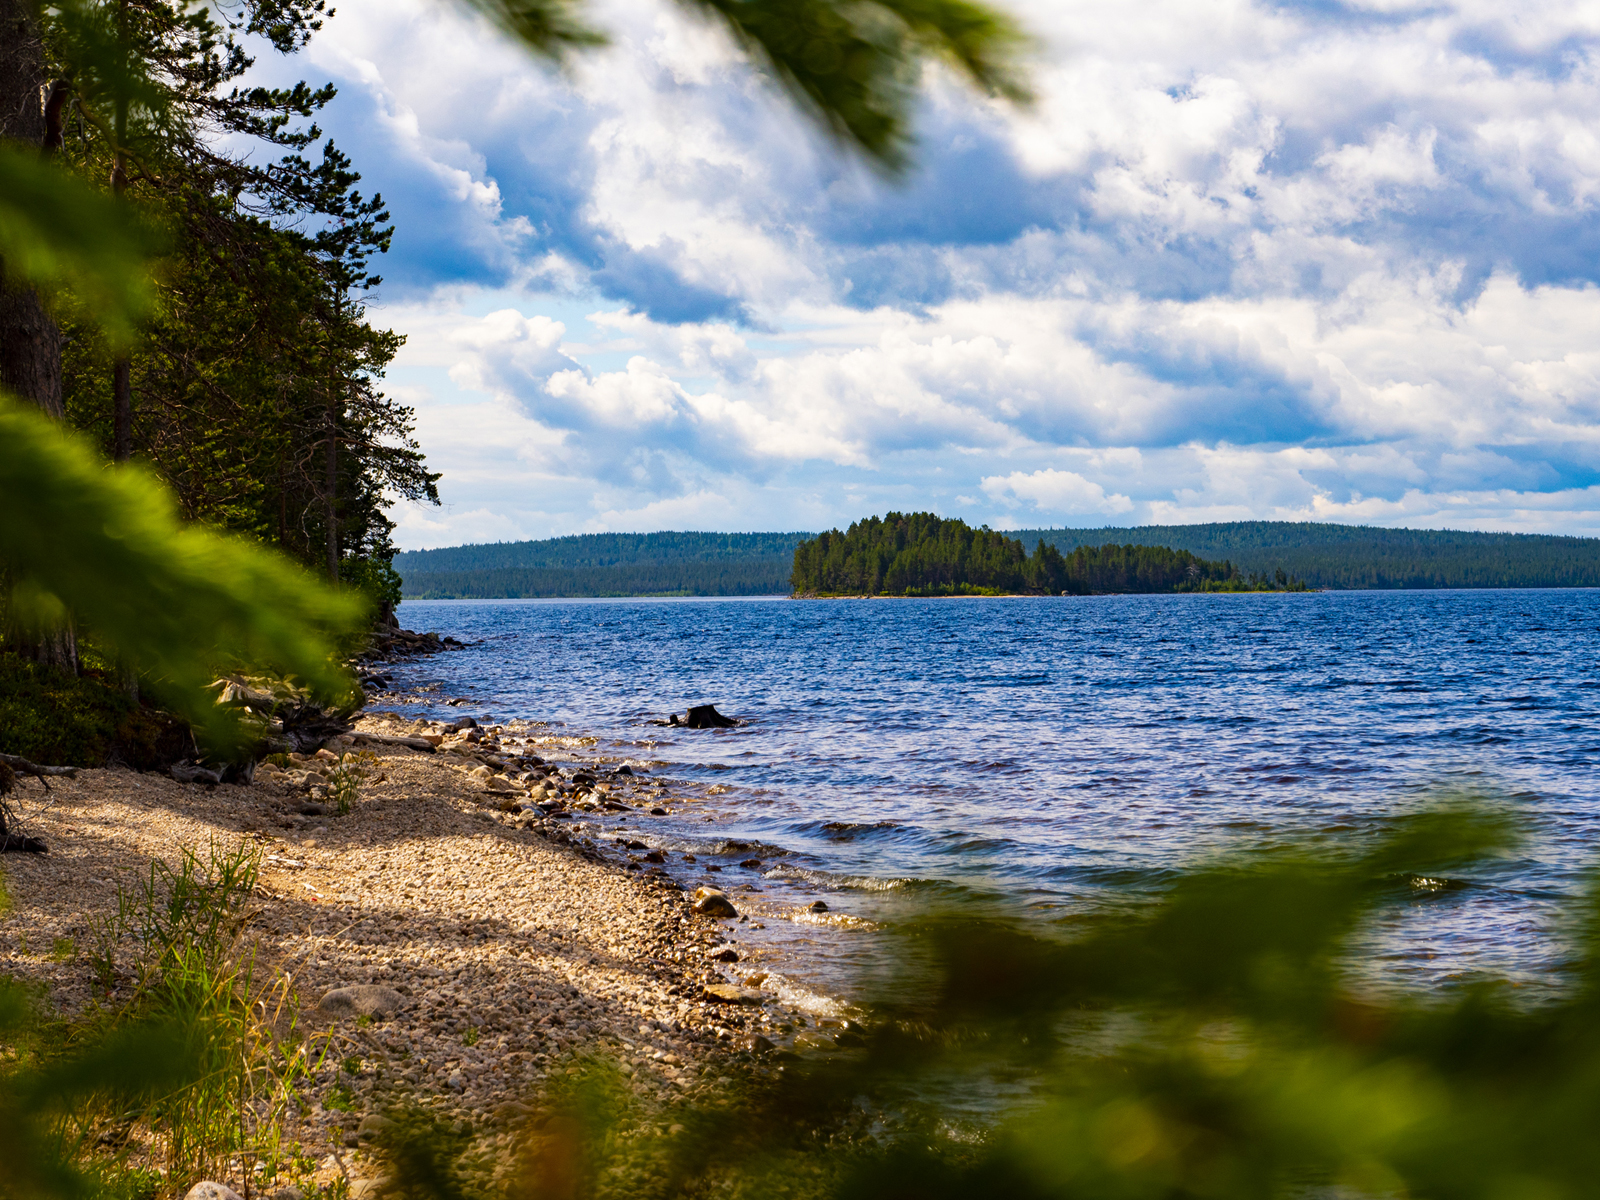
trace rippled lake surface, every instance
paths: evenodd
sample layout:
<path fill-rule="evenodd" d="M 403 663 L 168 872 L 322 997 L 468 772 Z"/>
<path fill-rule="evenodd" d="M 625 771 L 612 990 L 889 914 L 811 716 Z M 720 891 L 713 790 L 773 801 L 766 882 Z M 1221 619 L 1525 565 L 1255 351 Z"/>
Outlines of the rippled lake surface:
<path fill-rule="evenodd" d="M 590 753 L 636 762 L 708 798 L 667 818 L 628 825 L 652 845 L 699 852 L 679 878 L 722 862 L 718 883 L 778 906 L 823 898 L 834 912 L 883 922 L 932 897 L 998 897 L 1042 915 L 1141 897 L 1220 849 L 1359 839 L 1450 790 L 1491 793 L 1524 815 L 1533 834 L 1526 846 L 1393 917 L 1371 949 L 1379 971 L 1416 985 L 1487 971 L 1537 985 L 1558 978 L 1563 945 L 1557 931 L 1600 856 L 1596 654 L 1600 641 L 1600 591 L 1463 592 L 996 599 L 406 602 L 401 622 L 478 644 L 400 668 L 399 686 L 433 688 L 407 714 L 552 720 L 601 739 Z M 811 986 L 839 991 L 877 953 L 868 934 L 768 919 L 769 939 Z M 748 722 L 730 731 L 665 730 L 649 722 L 701 702 Z M 745 871 L 728 840 L 750 843 L 764 865 Z"/>

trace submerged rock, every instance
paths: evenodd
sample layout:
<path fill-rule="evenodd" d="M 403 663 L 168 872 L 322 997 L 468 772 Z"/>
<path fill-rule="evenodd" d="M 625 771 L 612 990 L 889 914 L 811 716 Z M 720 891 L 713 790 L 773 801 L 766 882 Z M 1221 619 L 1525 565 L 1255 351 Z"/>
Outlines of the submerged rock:
<path fill-rule="evenodd" d="M 737 917 L 739 914 L 725 893 L 717 889 L 701 887 L 694 894 L 693 908 L 698 914 L 719 918 Z"/>
<path fill-rule="evenodd" d="M 759 1005 L 765 1003 L 768 998 L 766 994 L 758 990 L 731 984 L 714 984 L 705 986 L 703 990 L 707 999 L 719 1002 L 742 1005 Z"/>

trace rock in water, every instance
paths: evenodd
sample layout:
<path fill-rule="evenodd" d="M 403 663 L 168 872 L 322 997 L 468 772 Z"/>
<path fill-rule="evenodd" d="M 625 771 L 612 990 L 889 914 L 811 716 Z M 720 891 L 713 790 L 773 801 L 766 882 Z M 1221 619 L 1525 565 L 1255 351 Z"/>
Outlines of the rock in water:
<path fill-rule="evenodd" d="M 702 705 L 689 708 L 685 719 L 682 723 L 684 727 L 692 729 L 721 728 L 735 727 L 738 722 L 719 713 L 714 705 Z M 677 724 L 675 714 L 673 720 Z"/>
<path fill-rule="evenodd" d="M 725 1003 L 745 1005 L 758 1005 L 763 1003 L 769 998 L 759 990 L 728 984 L 706 985 L 703 990 L 707 999 Z"/>
<path fill-rule="evenodd" d="M 194 1185 L 185 1196 L 185 1200 L 244 1200 L 241 1196 L 231 1188 L 223 1184 L 211 1181 L 203 1181 Z"/>
<path fill-rule="evenodd" d="M 717 889 L 699 888 L 694 895 L 693 908 L 698 913 L 716 918 L 738 917 L 738 913 L 726 894 Z"/>
<path fill-rule="evenodd" d="M 319 1013 L 332 1016 L 359 1015 L 386 1017 L 397 1012 L 406 1005 L 406 998 L 396 990 L 379 985 L 361 984 L 334 989 L 325 994 L 316 1006 Z"/>

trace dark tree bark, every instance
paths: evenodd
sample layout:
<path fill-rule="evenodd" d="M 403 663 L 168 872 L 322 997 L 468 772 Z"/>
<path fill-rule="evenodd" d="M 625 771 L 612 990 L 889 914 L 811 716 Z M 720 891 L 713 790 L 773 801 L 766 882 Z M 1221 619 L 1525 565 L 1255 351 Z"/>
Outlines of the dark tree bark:
<path fill-rule="evenodd" d="M 12 286 L 3 280 L 4 263 L 0 263 L 0 385 L 20 398 L 30 401 L 58 420 L 63 416 L 60 332 L 32 288 Z M 47 136 L 44 96 L 43 50 L 27 0 L 0 0 L 0 139 L 44 148 Z"/>
<path fill-rule="evenodd" d="M 327 566 L 330 582 L 337 585 L 339 578 L 339 541 L 337 523 L 337 487 L 338 453 L 337 422 L 335 408 L 331 403 L 326 410 L 325 475 L 325 521 Z"/>
<path fill-rule="evenodd" d="M 130 461 L 132 454 L 132 416 L 131 361 L 126 351 L 118 353 L 113 366 L 113 395 L 114 461 L 120 463 Z M 125 103 L 118 106 L 116 116 L 116 131 L 119 147 L 114 156 L 110 180 L 113 194 L 119 201 L 127 188 L 127 170 L 126 157 L 119 145 L 126 138 L 127 107 Z"/>
<path fill-rule="evenodd" d="M 32 288 L 17 285 L 5 279 L 4 262 L 0 262 L 0 387 L 19 398 L 33 403 L 56 420 L 64 419 L 60 332 Z M 41 153 L 47 153 L 60 119 L 62 97 L 58 89 L 51 89 L 52 119 L 47 121 L 43 49 L 27 0 L 0 0 L 0 139 L 39 148 Z M 18 651 L 40 663 L 77 673 L 76 643 L 70 627 L 32 639 L 19 640 Z"/>

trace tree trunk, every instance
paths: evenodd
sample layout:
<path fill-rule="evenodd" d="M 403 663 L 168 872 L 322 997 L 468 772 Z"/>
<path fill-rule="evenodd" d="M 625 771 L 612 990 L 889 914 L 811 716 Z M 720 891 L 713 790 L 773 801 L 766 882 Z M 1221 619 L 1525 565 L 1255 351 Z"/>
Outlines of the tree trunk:
<path fill-rule="evenodd" d="M 132 420 L 131 363 L 127 352 L 119 352 L 113 365 L 113 392 L 114 462 L 128 462 L 132 454 Z M 126 136 L 127 105 L 124 101 L 117 106 L 115 127 L 119 145 L 114 155 L 110 181 L 113 194 L 120 202 L 127 185 L 126 157 L 120 145 Z"/>
<path fill-rule="evenodd" d="M 63 419 L 61 334 L 33 289 L 7 281 L 0 261 L 0 386 L 21 400 L 33 403 L 55 420 Z M 47 124 L 43 49 L 28 0 L 0 0 L 0 139 L 37 146 L 47 153 L 52 132 Z M 76 641 L 69 626 L 34 638 L 19 639 L 15 648 L 23 655 L 45 665 L 77 673 Z"/>
<path fill-rule="evenodd" d="M 330 404 L 326 411 L 327 433 L 325 447 L 325 522 L 327 565 L 330 582 L 337 584 L 339 580 L 339 545 L 337 523 L 337 426 L 334 405 Z"/>
<path fill-rule="evenodd" d="M 131 364 L 127 356 L 119 356 L 114 364 L 113 379 L 114 423 L 114 461 L 120 463 L 129 461 L 132 454 L 132 421 Z"/>
<path fill-rule="evenodd" d="M 21 399 L 32 402 L 58 420 L 63 416 L 60 334 L 33 289 L 6 284 L 0 262 L 0 386 Z M 43 90 L 43 51 L 27 0 L 0 0 L 0 139 L 44 147 L 47 136 Z"/>

